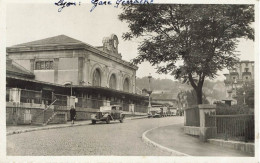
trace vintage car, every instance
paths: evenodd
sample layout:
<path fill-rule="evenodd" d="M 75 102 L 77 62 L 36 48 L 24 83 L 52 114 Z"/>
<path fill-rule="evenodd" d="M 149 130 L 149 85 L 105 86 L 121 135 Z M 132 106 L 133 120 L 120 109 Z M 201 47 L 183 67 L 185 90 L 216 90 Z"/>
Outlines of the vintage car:
<path fill-rule="evenodd" d="M 158 117 L 160 117 L 158 118 L 162 117 L 163 114 L 161 113 L 163 113 L 161 108 L 159 107 L 155 107 L 157 106 L 151 108 L 149 113 L 148 114 L 148 118 L 154 117 L 152 118 Z"/>
<path fill-rule="evenodd" d="M 92 114 L 91 116 L 92 124 L 94 124 L 98 121 L 104 121 L 108 124 L 109 124 L 111 120 L 119 120 L 121 124 L 122 123 L 123 123 L 124 118 L 125 116 L 122 111 L 122 107 L 118 105 L 114 105 L 110 106 L 101 106 L 100 108 L 100 112 L 99 110 L 96 114 Z"/>
<path fill-rule="evenodd" d="M 172 107 L 168 107 L 167 114 L 167 116 L 173 116 L 177 115 L 177 109 Z"/>

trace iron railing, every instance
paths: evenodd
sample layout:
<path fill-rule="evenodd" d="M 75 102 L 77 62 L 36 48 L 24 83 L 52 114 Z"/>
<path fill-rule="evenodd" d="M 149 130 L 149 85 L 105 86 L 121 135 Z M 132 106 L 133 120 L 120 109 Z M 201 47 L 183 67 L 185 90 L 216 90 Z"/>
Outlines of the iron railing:
<path fill-rule="evenodd" d="M 53 93 L 52 101 L 55 101 L 54 105 L 67 106 L 67 102 L 68 96 L 66 95 L 57 94 Z"/>
<path fill-rule="evenodd" d="M 148 106 L 142 105 L 135 105 L 134 108 L 135 113 L 136 112 L 147 113 L 148 111 Z"/>
<path fill-rule="evenodd" d="M 231 140 L 245 141 L 245 142 L 249 141 L 253 141 L 254 139 L 255 132 L 254 127 L 254 115 L 242 114 L 239 115 L 210 115 L 208 118 L 210 119 L 206 120 L 210 122 L 207 124 L 212 126 L 212 125 L 217 127 L 217 138 L 222 138 L 226 140 L 230 139 Z"/>
<path fill-rule="evenodd" d="M 86 98 L 78 97 L 77 100 L 78 98 L 78 102 L 74 105 L 77 107 L 87 108 L 100 109 L 101 106 L 103 106 L 103 100 L 95 99 Z"/>
<path fill-rule="evenodd" d="M 35 91 L 31 90 L 21 89 L 21 97 L 20 102 L 27 103 L 32 103 L 41 104 L 42 102 L 42 92 L 40 91 Z"/>

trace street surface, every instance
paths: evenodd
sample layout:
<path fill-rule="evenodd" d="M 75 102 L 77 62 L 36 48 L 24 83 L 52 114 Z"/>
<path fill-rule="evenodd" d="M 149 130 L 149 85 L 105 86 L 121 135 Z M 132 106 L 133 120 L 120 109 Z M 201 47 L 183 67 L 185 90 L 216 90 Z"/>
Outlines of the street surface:
<path fill-rule="evenodd" d="M 252 157 L 255 155 L 251 153 L 247 153 L 233 149 L 225 148 L 213 144 L 201 142 L 197 137 L 196 137 L 185 134 L 183 134 L 184 132 L 183 128 L 183 124 L 176 124 L 178 125 L 173 125 L 169 126 L 161 127 L 151 131 L 146 134 L 147 138 L 148 138 L 162 145 L 171 149 L 175 149 L 179 152 L 180 152 L 193 156 L 227 156 L 238 157 L 236 156 L 243 157 Z M 172 136 L 165 137 L 161 139 L 164 135 L 170 135 Z"/>
<path fill-rule="evenodd" d="M 111 124 L 107 124 L 103 122 L 98 123 L 94 125 L 90 124 L 85 126 L 75 126 L 73 127 L 44 130 L 30 132 L 12 135 L 7 136 L 7 155 L 14 156 L 34 155 L 37 156 L 59 156 L 63 155 L 72 156 L 97 155 L 131 156 L 168 156 L 170 154 L 150 145 L 144 143 L 141 138 L 142 135 L 145 131 L 155 127 L 168 125 L 178 123 L 183 123 L 184 121 L 183 117 L 167 117 L 163 118 L 158 118 L 129 120 L 125 120 L 123 124 L 118 121 L 111 121 Z"/>

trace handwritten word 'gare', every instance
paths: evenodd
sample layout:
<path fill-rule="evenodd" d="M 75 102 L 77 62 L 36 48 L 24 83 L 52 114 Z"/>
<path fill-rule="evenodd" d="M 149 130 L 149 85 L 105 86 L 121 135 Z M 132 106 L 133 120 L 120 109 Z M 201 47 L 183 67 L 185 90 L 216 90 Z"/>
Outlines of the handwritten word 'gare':
<path fill-rule="evenodd" d="M 61 12 L 63 8 L 71 6 L 76 6 L 76 2 L 67 2 L 63 0 L 59 0 L 59 2 L 56 2 L 55 5 L 60 6 L 61 6 L 58 10 L 58 12 Z M 79 4 L 80 6 L 80 1 Z"/>
<path fill-rule="evenodd" d="M 117 7 L 121 4 L 122 5 L 139 4 L 152 4 L 153 2 L 153 0 L 117 0 L 116 3 L 117 4 L 113 7 L 117 8 L 119 8 Z M 111 1 L 95 0 L 91 0 L 91 2 L 93 5 L 93 6 L 90 11 L 91 13 L 99 4 L 99 6 L 106 5 L 112 5 L 112 2 Z"/>

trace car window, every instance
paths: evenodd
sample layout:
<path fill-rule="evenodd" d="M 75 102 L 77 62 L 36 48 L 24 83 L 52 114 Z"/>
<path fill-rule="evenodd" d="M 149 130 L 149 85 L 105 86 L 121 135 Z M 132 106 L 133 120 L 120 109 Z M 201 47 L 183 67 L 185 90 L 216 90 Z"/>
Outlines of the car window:
<path fill-rule="evenodd" d="M 112 110 L 116 110 L 116 107 L 112 107 Z"/>

